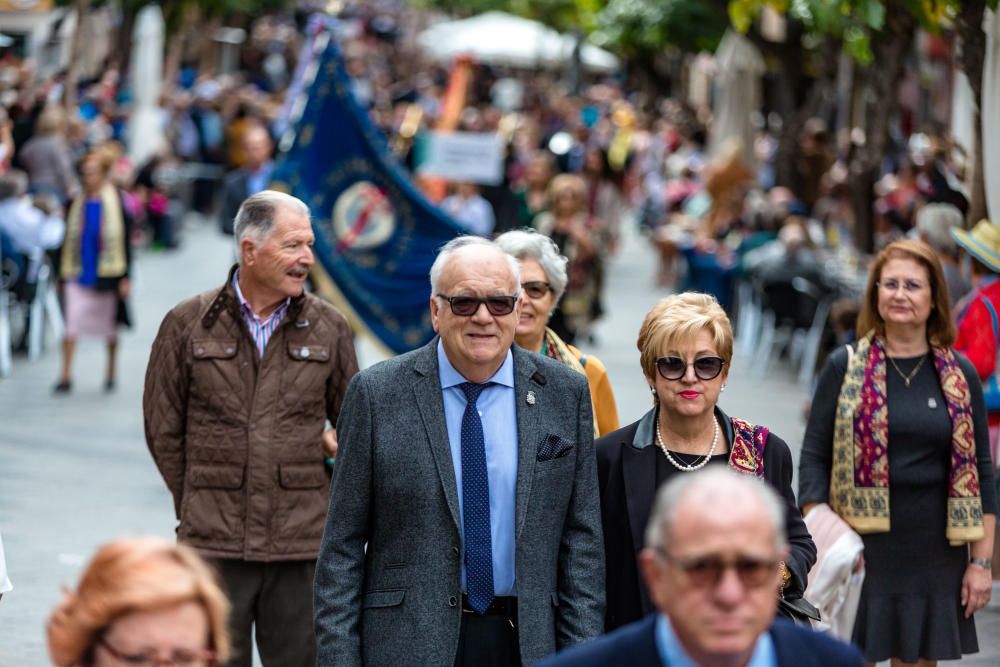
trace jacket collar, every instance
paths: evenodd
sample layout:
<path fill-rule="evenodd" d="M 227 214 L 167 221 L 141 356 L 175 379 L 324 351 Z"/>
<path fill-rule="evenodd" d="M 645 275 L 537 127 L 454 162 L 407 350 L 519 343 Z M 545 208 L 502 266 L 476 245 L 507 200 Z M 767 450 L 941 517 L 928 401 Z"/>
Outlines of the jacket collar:
<path fill-rule="evenodd" d="M 239 265 L 235 263 L 230 269 L 226 281 L 216 294 L 202 319 L 203 326 L 210 329 L 224 310 L 239 321 L 243 320 L 239 308 L 239 301 L 232 283 Z M 309 321 L 305 317 L 304 311 L 306 300 L 306 292 L 291 299 L 283 323 L 294 321 L 297 327 L 303 328 L 309 325 Z"/>
<path fill-rule="evenodd" d="M 638 449 L 642 449 L 655 445 L 655 428 L 659 410 L 658 405 L 646 413 L 639 421 L 630 446 Z M 730 447 L 734 437 L 734 432 L 731 419 L 716 405 L 714 412 L 716 419 L 719 423 L 728 448 Z"/>

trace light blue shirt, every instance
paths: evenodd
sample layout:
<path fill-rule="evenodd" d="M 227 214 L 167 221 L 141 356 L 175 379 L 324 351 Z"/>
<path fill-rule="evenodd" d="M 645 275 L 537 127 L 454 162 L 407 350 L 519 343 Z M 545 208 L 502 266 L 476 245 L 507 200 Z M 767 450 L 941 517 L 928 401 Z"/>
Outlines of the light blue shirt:
<path fill-rule="evenodd" d="M 247 195 L 251 196 L 260 192 L 266 189 L 270 183 L 271 175 L 273 168 L 273 162 L 269 160 L 262 165 L 257 171 L 248 175 L 247 180 Z"/>
<path fill-rule="evenodd" d="M 477 404 L 483 427 L 489 487 L 494 587 L 495 596 L 516 596 L 515 564 L 515 509 L 517 466 L 517 425 L 514 385 L 514 367 L 512 354 L 509 350 L 502 366 L 488 381 L 494 384 L 483 390 L 478 399 Z M 465 394 L 459 385 L 468 381 L 450 363 L 439 339 L 437 351 L 446 422 L 452 461 L 456 477 L 460 518 L 462 513 L 461 423 L 467 403 Z M 464 532 L 463 528 L 463 559 L 461 569 L 462 590 L 467 591 L 464 553 Z"/>
<path fill-rule="evenodd" d="M 657 650 L 663 664 L 672 667 L 698 667 L 697 663 L 690 657 L 674 633 L 671 624 L 665 615 L 658 613 L 655 628 L 655 635 Z M 765 632 L 758 637 L 752 656 L 746 667 L 778 667 L 774 644 L 770 632 Z"/>

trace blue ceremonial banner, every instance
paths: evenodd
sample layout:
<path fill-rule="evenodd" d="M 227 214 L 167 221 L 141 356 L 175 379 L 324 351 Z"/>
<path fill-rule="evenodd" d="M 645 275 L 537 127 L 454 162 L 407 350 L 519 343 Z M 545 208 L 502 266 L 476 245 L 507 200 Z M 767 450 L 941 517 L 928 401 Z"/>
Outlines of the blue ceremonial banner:
<path fill-rule="evenodd" d="M 385 138 L 354 99 L 349 78 L 329 30 L 317 30 L 315 21 L 311 27 L 315 58 L 302 72 L 304 96 L 292 105 L 304 103 L 298 122 L 293 121 L 294 140 L 283 138 L 281 144 L 288 147 L 275 168 L 272 187 L 285 190 L 310 206 L 316 238 L 315 255 L 357 320 L 363 323 L 386 347 L 397 353 L 414 349 L 433 338 L 428 301 L 430 293 L 429 272 L 439 247 L 463 231 L 413 186 L 408 173 L 391 152 Z"/>

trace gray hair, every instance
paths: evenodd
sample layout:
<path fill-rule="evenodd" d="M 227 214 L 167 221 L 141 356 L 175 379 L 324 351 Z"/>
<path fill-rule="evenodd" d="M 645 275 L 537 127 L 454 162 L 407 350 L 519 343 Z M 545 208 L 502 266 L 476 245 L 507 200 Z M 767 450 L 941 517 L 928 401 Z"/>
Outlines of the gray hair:
<path fill-rule="evenodd" d="M 555 301 L 557 304 L 565 291 L 568 281 L 567 264 L 569 259 L 561 254 L 557 245 L 552 239 L 531 229 L 509 231 L 497 237 L 494 242 L 505 252 L 520 261 L 530 259 L 537 261 L 541 267 L 555 295 Z"/>
<path fill-rule="evenodd" d="M 480 246 L 494 248 L 507 259 L 517 287 L 515 296 L 520 296 L 520 266 L 516 259 L 502 250 L 494 241 L 472 235 L 462 235 L 451 240 L 441 247 L 432 265 L 430 272 L 431 295 L 436 296 L 439 292 L 439 284 L 441 275 L 450 257 L 462 248 L 472 246 Z"/>
<path fill-rule="evenodd" d="M 26 172 L 16 169 L 12 169 L 0 176 L 0 200 L 4 200 L 10 198 L 15 198 L 23 196 L 27 191 L 29 181 Z"/>
<path fill-rule="evenodd" d="M 234 231 L 237 259 L 241 260 L 240 244 L 244 238 L 251 238 L 257 243 L 261 243 L 269 236 L 273 229 L 275 216 L 279 207 L 285 207 L 293 213 L 310 217 L 310 212 L 308 206 L 300 200 L 288 194 L 273 190 L 264 190 L 247 198 L 241 205 L 234 221 Z"/>
<path fill-rule="evenodd" d="M 964 221 L 961 211 L 953 205 L 945 203 L 934 203 L 923 206 L 919 211 L 916 217 L 916 226 L 924 240 L 936 251 L 942 253 L 953 256 L 957 253 L 957 247 L 950 233 L 951 227 L 962 228 Z"/>
<path fill-rule="evenodd" d="M 645 534 L 646 546 L 655 549 L 665 548 L 670 529 L 675 521 L 679 506 L 691 494 L 721 502 L 723 508 L 730 502 L 745 503 L 748 494 L 762 504 L 774 530 L 776 550 L 783 550 L 787 545 L 785 526 L 785 508 L 783 500 L 767 483 L 734 472 L 722 464 L 713 464 L 698 472 L 678 475 L 661 487 L 657 494 Z"/>

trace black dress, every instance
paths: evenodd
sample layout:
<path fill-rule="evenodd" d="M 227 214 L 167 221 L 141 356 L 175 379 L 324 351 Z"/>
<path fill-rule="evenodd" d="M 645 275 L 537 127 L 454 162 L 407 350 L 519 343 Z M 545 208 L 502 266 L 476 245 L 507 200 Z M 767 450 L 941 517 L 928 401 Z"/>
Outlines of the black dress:
<path fill-rule="evenodd" d="M 969 560 L 968 546 L 951 547 L 945 537 L 952 428 L 931 354 L 926 355 L 909 388 L 891 363 L 887 364 L 888 453 L 891 531 L 863 535 L 866 574 L 852 640 L 861 647 L 867 660 L 874 662 L 895 658 L 911 663 L 919 660 L 953 660 L 978 651 L 974 619 L 966 619 L 960 601 L 961 582 Z M 802 504 L 828 502 L 832 443 L 835 410 L 847 363 L 847 352 L 842 347 L 831 356 L 820 375 L 801 455 L 799 500 Z M 956 352 L 962 370 L 970 386 L 983 513 L 996 513 L 992 467 L 981 387 L 972 365 Z M 902 373 L 911 374 L 922 358 L 893 358 Z"/>
<path fill-rule="evenodd" d="M 602 437 L 595 442 L 598 466 L 599 489 L 605 545 L 606 575 L 606 630 L 609 631 L 642 618 L 654 610 L 648 591 L 638 571 L 637 558 L 644 545 L 644 532 L 650 516 L 656 491 L 663 483 L 682 472 L 671 465 L 662 452 L 653 442 L 652 427 L 656 413 L 654 409 L 638 421 Z M 808 573 L 816 559 L 816 549 L 799 511 L 791 488 L 792 460 L 787 444 L 771 432 L 765 444 L 764 455 L 764 479 L 784 498 L 787 508 L 785 527 L 791 550 L 786 564 L 792 574 L 792 581 L 786 591 L 788 597 L 800 596 L 804 590 Z M 716 407 L 715 415 L 722 429 L 720 445 L 724 439 L 726 453 L 713 456 L 710 464 L 727 462 L 733 438 L 732 421 Z M 672 455 L 682 463 L 692 464 L 696 457 L 671 451 Z"/>

